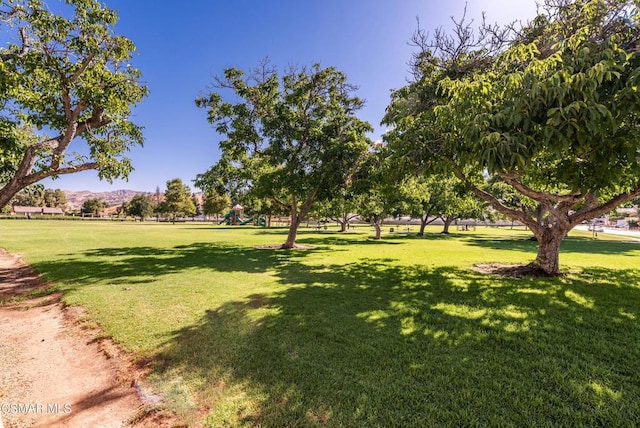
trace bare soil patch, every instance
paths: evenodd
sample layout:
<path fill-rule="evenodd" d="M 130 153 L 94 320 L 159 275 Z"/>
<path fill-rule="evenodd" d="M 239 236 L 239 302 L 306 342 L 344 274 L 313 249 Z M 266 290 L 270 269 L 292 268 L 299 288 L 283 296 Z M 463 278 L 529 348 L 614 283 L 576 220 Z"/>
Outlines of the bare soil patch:
<path fill-rule="evenodd" d="M 314 249 L 317 247 L 313 246 L 299 244 L 295 244 L 293 248 L 287 248 L 282 245 L 284 244 L 273 244 L 271 245 L 264 245 L 256 246 L 253 248 L 259 249 L 263 249 L 284 250 L 307 250 Z"/>
<path fill-rule="evenodd" d="M 18 257 L 0 249 L 0 302 L 6 302 L 0 309 L 0 418 L 5 427 L 112 427 L 131 426 L 146 427 L 169 426 L 176 422 L 163 413 L 154 410 L 158 404 L 157 398 L 140 394 L 138 379 L 145 374 L 131 359 L 109 340 L 96 338 L 98 331 L 82 327 L 83 308 L 66 307 L 61 303 L 59 294 L 42 295 L 51 284 L 43 283 L 35 271 Z"/>
<path fill-rule="evenodd" d="M 510 265 L 495 263 L 488 263 L 484 264 L 477 264 L 473 266 L 473 270 L 481 273 L 514 278 L 535 277 L 549 277 L 549 275 L 543 271 L 535 268 L 529 265 Z"/>

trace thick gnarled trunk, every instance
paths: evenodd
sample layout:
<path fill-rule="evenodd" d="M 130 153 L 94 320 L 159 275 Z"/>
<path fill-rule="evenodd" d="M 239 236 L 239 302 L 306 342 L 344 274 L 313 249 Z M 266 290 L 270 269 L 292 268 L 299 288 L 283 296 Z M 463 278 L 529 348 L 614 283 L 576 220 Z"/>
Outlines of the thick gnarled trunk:
<path fill-rule="evenodd" d="M 571 229 L 567 227 L 563 228 L 556 224 L 551 227 L 540 227 L 539 230 L 535 230 L 534 234 L 538 242 L 538 250 L 536 258 L 533 262 L 529 264 L 530 268 L 544 275 L 556 275 L 560 274 L 559 256 L 560 246 L 563 240 Z"/>
<path fill-rule="evenodd" d="M 517 172 L 511 171 L 504 171 L 496 173 L 502 180 L 521 194 L 539 203 L 533 210 L 524 206 L 508 206 L 486 190 L 479 187 L 466 177 L 462 169 L 454 165 L 454 172 L 458 178 L 467 184 L 477 197 L 487 202 L 499 212 L 526 225 L 534 234 L 538 242 L 538 251 L 536 259 L 527 266 L 533 273 L 547 275 L 556 275 L 560 274 L 559 259 L 559 252 L 561 243 L 571 229 L 576 225 L 601 215 L 635 198 L 640 197 L 640 183 L 631 190 L 614 195 L 602 200 L 597 191 L 581 191 L 552 193 L 544 190 L 537 190 L 526 185 L 519 181 Z"/>

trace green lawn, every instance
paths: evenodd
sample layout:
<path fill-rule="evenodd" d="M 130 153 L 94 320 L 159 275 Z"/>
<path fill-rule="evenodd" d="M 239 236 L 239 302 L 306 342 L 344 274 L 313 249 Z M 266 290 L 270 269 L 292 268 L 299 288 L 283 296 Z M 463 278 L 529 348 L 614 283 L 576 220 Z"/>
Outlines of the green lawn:
<path fill-rule="evenodd" d="M 126 349 L 143 359 L 152 359 L 153 371 L 148 383 L 165 394 L 167 404 L 191 425 L 272 426 L 636 426 L 640 418 L 640 255 L 640 244 L 613 237 L 593 240 L 585 233 L 575 233 L 562 245 L 561 264 L 566 276 L 550 279 L 508 279 L 477 273 L 469 268 L 477 262 L 521 263 L 533 260 L 536 246 L 524 231 L 485 229 L 442 236 L 435 227 L 423 238 L 402 234 L 385 234 L 383 242 L 372 242 L 369 227 L 345 234 L 302 230 L 298 242 L 316 248 L 291 252 L 255 249 L 256 245 L 282 243 L 287 230 L 181 224 L 33 221 L 0 221 L 0 246 L 23 257 L 64 292 L 67 303 L 86 306 L 89 316 Z"/>

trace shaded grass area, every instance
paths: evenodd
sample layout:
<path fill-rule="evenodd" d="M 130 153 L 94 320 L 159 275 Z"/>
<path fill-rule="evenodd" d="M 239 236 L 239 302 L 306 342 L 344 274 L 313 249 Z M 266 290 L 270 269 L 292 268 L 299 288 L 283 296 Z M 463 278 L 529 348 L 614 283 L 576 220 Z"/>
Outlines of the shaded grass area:
<path fill-rule="evenodd" d="M 634 344 L 640 333 L 637 320 L 640 291 L 636 286 L 619 286 L 623 282 L 639 283 L 640 275 L 632 270 L 612 275 L 610 270 L 592 271 L 587 275 L 596 287 L 574 278 L 560 281 L 514 281 L 488 278 L 452 267 L 426 268 L 396 268 L 368 259 L 356 265 L 314 269 L 299 265 L 283 266 L 280 277 L 283 282 L 300 285 L 300 278 L 313 278 L 313 282 L 269 295 L 255 295 L 247 300 L 229 302 L 205 314 L 198 323 L 175 331 L 166 350 L 158 356 L 157 369 L 167 377 L 193 376 L 192 380 L 216 380 L 202 384 L 203 402 L 217 403 L 208 420 L 212 426 L 224 424 L 282 426 L 304 426 L 327 423 L 333 426 L 513 425 L 544 424 L 603 426 L 632 426 L 638 419 L 640 352 Z M 256 318 L 257 310 L 268 312 Z"/>
<path fill-rule="evenodd" d="M 153 226 L 140 227 L 106 226 L 87 232 L 86 225 L 48 231 L 49 245 L 39 241 L 42 231 L 37 224 L 29 229 L 12 229 L 3 235 L 10 250 L 22 252 L 36 269 L 66 292 L 67 302 L 83 304 L 114 340 L 140 356 L 152 358 L 152 383 L 164 392 L 169 404 L 194 426 L 203 421 L 210 426 L 470 426 L 514 426 L 541 425 L 634 426 L 640 418 L 640 295 L 639 246 L 621 241 L 593 241 L 577 235 L 563 245 L 562 263 L 568 275 L 551 279 L 502 278 L 473 272 L 469 267 L 476 262 L 528 262 L 535 254 L 535 242 L 526 241 L 527 233 L 491 230 L 446 236 L 432 233 L 422 238 L 389 234 L 382 243 L 370 241 L 367 233 L 338 234 L 303 231 L 298 242 L 316 246 L 315 250 L 290 252 L 254 249 L 254 245 L 278 242 L 286 230 Z"/>

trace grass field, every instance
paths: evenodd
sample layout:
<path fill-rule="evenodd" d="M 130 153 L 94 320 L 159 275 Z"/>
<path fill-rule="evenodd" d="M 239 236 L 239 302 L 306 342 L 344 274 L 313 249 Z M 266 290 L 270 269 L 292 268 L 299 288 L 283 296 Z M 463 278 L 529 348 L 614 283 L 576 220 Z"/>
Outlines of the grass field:
<path fill-rule="evenodd" d="M 637 426 L 640 414 L 640 244 L 616 238 L 592 240 L 588 234 L 575 233 L 563 244 L 560 262 L 565 276 L 548 279 L 501 278 L 472 271 L 474 263 L 521 263 L 533 260 L 536 246 L 524 231 L 485 229 L 442 236 L 433 229 L 423 238 L 402 234 L 386 234 L 382 242 L 371 241 L 368 227 L 347 234 L 302 230 L 298 242 L 316 248 L 291 252 L 255 249 L 256 245 L 283 243 L 287 229 L 232 228 L 193 224 L 85 223 L 42 221 L 0 221 L 0 246 L 23 257 L 64 292 L 66 303 L 86 306 L 90 318 L 123 347 L 142 359 L 152 359 L 153 372 L 148 382 L 166 396 L 166 403 L 190 425 L 243 426 Z"/>

